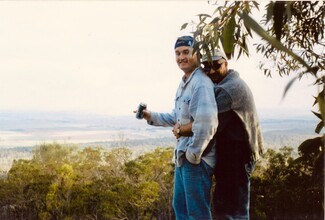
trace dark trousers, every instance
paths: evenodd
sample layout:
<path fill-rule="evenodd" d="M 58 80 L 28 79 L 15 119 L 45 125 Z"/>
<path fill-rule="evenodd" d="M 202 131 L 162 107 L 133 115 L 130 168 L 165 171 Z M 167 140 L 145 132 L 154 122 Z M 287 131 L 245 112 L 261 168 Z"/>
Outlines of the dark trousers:
<path fill-rule="evenodd" d="M 255 162 L 250 162 L 247 155 L 247 145 L 239 141 L 232 141 L 222 145 L 223 146 L 217 145 L 217 163 L 215 173 L 216 183 L 213 198 L 213 206 L 216 219 L 221 220 L 228 219 L 226 220 L 239 219 L 249 219 L 250 188 L 250 176 L 255 166 Z"/>

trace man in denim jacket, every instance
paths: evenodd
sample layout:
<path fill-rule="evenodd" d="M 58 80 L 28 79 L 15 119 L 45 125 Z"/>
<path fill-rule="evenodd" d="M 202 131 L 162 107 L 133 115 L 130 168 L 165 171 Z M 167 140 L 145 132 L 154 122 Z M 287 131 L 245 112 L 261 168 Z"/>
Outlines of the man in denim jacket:
<path fill-rule="evenodd" d="M 177 220 L 199 219 L 204 220 L 212 219 L 210 208 L 210 192 L 212 184 L 212 179 L 213 169 L 216 163 L 215 154 L 215 148 L 210 148 L 214 144 L 209 144 L 217 130 L 218 122 L 218 116 L 216 103 L 214 93 L 213 84 L 199 66 L 196 54 L 193 54 L 194 39 L 190 36 L 184 36 L 177 39 L 175 46 L 176 61 L 179 67 L 184 73 L 176 93 L 174 110 L 170 113 L 160 113 L 143 110 L 144 117 L 150 125 L 159 126 L 168 126 L 173 127 L 174 132 L 180 135 L 176 142 L 174 158 L 175 162 L 174 191 L 173 206 Z M 192 127 L 193 136 L 189 137 L 182 136 L 179 126 L 193 122 Z"/>

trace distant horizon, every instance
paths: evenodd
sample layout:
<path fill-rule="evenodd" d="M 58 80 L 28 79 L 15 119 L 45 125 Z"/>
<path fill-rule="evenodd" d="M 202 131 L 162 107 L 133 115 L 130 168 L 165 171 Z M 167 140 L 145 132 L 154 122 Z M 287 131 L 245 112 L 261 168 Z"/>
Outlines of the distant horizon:
<path fill-rule="evenodd" d="M 104 142 L 134 140 L 138 140 L 164 137 L 169 138 L 173 137 L 169 128 L 157 127 L 148 125 L 145 120 L 137 120 L 134 115 L 108 115 L 100 114 L 75 112 L 41 111 L 6 111 L 0 110 L 0 147 L 13 146 L 31 146 L 39 144 L 43 142 L 58 141 L 77 143 Z M 318 118 L 311 113 L 309 115 L 304 111 L 277 111 L 269 109 L 259 112 L 260 122 L 263 133 L 270 135 L 274 138 L 281 138 L 282 135 L 289 136 L 295 140 L 314 134 L 314 130 L 318 123 Z M 272 138 L 268 137 L 268 142 L 272 142 Z"/>
<path fill-rule="evenodd" d="M 279 106 L 275 107 L 264 107 L 258 108 L 257 106 L 257 112 L 259 116 L 264 118 L 265 117 L 269 118 L 278 117 L 289 117 L 312 116 L 316 118 L 314 114 L 311 112 L 313 111 L 317 112 L 316 108 L 311 106 L 310 109 L 298 107 L 297 108 L 291 107 L 284 107 Z M 49 113 L 56 114 L 65 114 L 88 115 L 92 115 L 112 117 L 126 117 L 130 116 L 131 117 L 135 116 L 135 115 L 131 110 L 129 114 L 118 114 L 100 113 L 89 111 L 62 110 L 48 110 L 26 109 L 0 109 L 0 114 L 3 113 L 29 113 L 27 112 L 34 113 L 45 114 Z M 170 111 L 160 111 L 163 112 L 171 112 L 171 108 Z M 137 106 L 135 106 L 134 109 L 135 110 Z"/>

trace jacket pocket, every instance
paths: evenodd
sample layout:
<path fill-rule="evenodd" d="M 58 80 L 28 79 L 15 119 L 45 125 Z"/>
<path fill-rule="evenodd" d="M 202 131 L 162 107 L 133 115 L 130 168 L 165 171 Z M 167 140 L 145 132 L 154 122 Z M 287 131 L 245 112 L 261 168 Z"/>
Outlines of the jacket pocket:
<path fill-rule="evenodd" d="M 182 124 L 186 124 L 191 122 L 190 117 L 191 119 L 189 109 L 191 98 L 187 97 L 185 97 L 180 99 L 181 103 L 180 102 L 181 119 L 182 121 L 181 122 Z"/>

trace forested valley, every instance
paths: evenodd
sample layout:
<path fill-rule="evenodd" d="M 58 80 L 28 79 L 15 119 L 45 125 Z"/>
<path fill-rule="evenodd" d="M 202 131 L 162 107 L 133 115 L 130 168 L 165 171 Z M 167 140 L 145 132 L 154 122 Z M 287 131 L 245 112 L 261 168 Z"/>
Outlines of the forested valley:
<path fill-rule="evenodd" d="M 76 146 L 54 143 L 41 145 L 34 150 L 32 159 L 23 159 L 15 160 L 10 170 L 0 181 L 0 219 L 14 220 L 19 219 L 37 220 L 88 219 L 155 219 L 165 220 L 174 218 L 171 205 L 173 190 L 173 165 L 172 160 L 173 148 L 166 148 L 158 147 L 153 151 L 135 157 L 130 149 L 121 147 L 109 150 L 98 147 L 88 147 L 81 149 Z M 299 145 L 299 157 L 293 157 L 293 149 L 289 147 L 283 147 L 277 151 L 269 149 L 258 163 L 251 179 L 251 219 L 324 219 L 324 159 L 320 150 L 322 143 L 319 139 L 310 139 Z M 311 145 L 320 147 L 311 149 Z"/>

